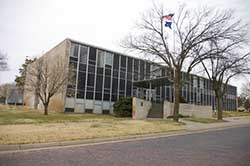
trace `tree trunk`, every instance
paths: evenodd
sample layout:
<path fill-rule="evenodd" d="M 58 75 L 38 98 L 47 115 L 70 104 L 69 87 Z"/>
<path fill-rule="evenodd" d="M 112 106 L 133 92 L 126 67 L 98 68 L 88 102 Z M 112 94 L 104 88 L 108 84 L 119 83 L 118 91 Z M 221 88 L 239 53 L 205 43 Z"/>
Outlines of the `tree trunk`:
<path fill-rule="evenodd" d="M 46 104 L 48 103 L 44 104 L 44 115 L 48 115 L 48 104 Z"/>
<path fill-rule="evenodd" d="M 179 118 L 179 111 L 180 95 L 180 73 L 177 71 L 175 71 L 174 86 L 174 109 L 173 120 L 177 122 L 178 122 Z"/>
<path fill-rule="evenodd" d="M 216 102 L 217 100 L 217 118 L 218 120 L 222 120 L 223 118 L 223 114 L 222 116 L 223 112 L 223 98 L 221 94 L 220 96 L 217 92 L 216 98 L 217 98 Z"/>

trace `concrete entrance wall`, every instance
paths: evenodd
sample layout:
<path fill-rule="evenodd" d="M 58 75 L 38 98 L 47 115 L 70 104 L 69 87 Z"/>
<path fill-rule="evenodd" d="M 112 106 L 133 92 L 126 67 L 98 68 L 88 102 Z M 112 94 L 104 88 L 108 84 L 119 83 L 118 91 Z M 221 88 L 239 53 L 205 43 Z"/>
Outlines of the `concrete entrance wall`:
<path fill-rule="evenodd" d="M 193 116 L 199 118 L 212 118 L 213 114 L 212 106 L 197 105 L 191 104 L 187 104 L 181 103 L 179 109 L 179 114 L 181 114 L 187 116 Z M 166 118 L 173 115 L 174 105 L 175 104 L 167 101 L 164 101 L 164 108 L 163 117 Z"/>
<path fill-rule="evenodd" d="M 151 110 L 152 104 L 150 101 L 148 101 L 134 97 L 133 96 L 132 112 L 132 118 L 137 120 L 142 119 L 146 119 L 148 115 L 150 108 Z"/>

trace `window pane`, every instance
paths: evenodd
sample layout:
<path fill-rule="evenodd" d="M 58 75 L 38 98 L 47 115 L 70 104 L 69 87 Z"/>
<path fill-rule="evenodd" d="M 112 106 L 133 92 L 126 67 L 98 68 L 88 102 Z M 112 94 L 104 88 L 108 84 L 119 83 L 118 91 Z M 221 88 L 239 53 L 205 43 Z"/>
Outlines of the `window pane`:
<path fill-rule="evenodd" d="M 104 94 L 104 96 L 103 100 L 108 101 L 110 100 L 110 94 Z"/>
<path fill-rule="evenodd" d="M 140 62 L 136 59 L 134 59 L 134 71 L 138 71 L 139 63 Z"/>
<path fill-rule="evenodd" d="M 120 90 L 125 90 L 125 80 L 120 80 Z"/>
<path fill-rule="evenodd" d="M 96 48 L 90 47 L 89 58 L 89 60 L 96 61 Z"/>
<path fill-rule="evenodd" d="M 109 89 L 110 88 L 110 84 L 111 78 L 106 76 L 105 79 L 105 81 L 104 88 L 108 88 Z"/>
<path fill-rule="evenodd" d="M 87 61 L 88 47 L 84 46 L 81 46 L 80 49 L 80 62 L 86 64 L 87 62 Z"/>
<path fill-rule="evenodd" d="M 104 54 L 105 52 L 101 50 L 98 50 L 98 54 L 97 57 L 98 55 L 97 60 L 97 66 L 103 68 L 104 66 Z"/>
<path fill-rule="evenodd" d="M 93 73 L 94 75 L 95 71 L 95 66 L 89 65 L 88 68 L 88 73 Z"/>
<path fill-rule="evenodd" d="M 113 54 L 109 52 L 106 52 L 105 59 L 105 64 L 112 66 L 113 62 Z"/>
<path fill-rule="evenodd" d="M 128 58 L 128 62 L 127 69 L 128 72 L 132 72 L 132 58 Z"/>
<path fill-rule="evenodd" d="M 100 91 L 101 93 L 102 89 L 103 81 L 103 76 L 101 76 L 97 75 L 96 82 L 96 91 Z"/>
<path fill-rule="evenodd" d="M 98 100 L 102 100 L 102 93 L 96 92 L 95 95 L 95 99 Z"/>
<path fill-rule="evenodd" d="M 113 78 L 112 89 L 112 94 L 116 94 L 117 93 L 118 85 L 118 79 Z"/>
<path fill-rule="evenodd" d="M 107 76 L 111 76 L 111 69 L 105 69 L 105 75 Z"/>
<path fill-rule="evenodd" d="M 79 72 L 78 79 L 78 89 L 83 90 L 85 89 L 85 83 L 86 73 L 84 72 Z"/>
<path fill-rule="evenodd" d="M 86 71 L 86 64 L 79 64 L 79 71 Z"/>
<path fill-rule="evenodd" d="M 93 99 L 93 92 L 91 91 L 87 91 L 86 96 L 87 99 Z"/>
<path fill-rule="evenodd" d="M 121 67 L 127 68 L 126 67 L 126 57 L 125 56 L 121 56 Z"/>
<path fill-rule="evenodd" d="M 88 74 L 88 78 L 87 81 L 88 79 L 87 85 L 92 86 L 94 86 L 94 81 L 95 75 L 93 74 Z"/>
<path fill-rule="evenodd" d="M 73 70 L 69 71 L 69 77 L 68 84 L 73 86 L 74 88 L 76 84 L 76 71 L 71 71 Z"/>
<path fill-rule="evenodd" d="M 129 96 L 131 96 L 131 94 L 132 82 L 128 81 L 127 82 L 126 95 Z"/>
<path fill-rule="evenodd" d="M 74 57 L 78 57 L 78 53 L 79 45 L 74 43 L 72 43 L 70 51 L 70 56 Z"/>
<path fill-rule="evenodd" d="M 84 90 L 82 91 L 83 90 L 78 90 L 77 93 L 77 98 L 82 98 L 83 100 L 84 96 Z"/>
<path fill-rule="evenodd" d="M 114 55 L 113 68 L 118 70 L 119 68 L 119 55 L 115 54 Z"/>

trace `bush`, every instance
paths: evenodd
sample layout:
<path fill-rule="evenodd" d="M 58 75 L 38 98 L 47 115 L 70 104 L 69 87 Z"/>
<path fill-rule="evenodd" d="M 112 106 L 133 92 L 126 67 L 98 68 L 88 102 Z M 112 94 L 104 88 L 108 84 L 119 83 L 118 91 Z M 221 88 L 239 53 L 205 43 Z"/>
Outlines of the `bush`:
<path fill-rule="evenodd" d="M 122 98 L 118 98 L 120 99 L 116 102 L 115 103 L 113 106 L 114 110 L 113 109 L 115 116 L 120 117 L 132 117 L 132 97 L 120 97 Z"/>

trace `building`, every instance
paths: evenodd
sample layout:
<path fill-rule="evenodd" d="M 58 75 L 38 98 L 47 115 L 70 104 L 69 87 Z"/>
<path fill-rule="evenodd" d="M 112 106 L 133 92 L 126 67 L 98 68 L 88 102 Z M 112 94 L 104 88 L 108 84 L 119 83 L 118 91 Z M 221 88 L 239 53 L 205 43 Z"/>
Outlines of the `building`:
<path fill-rule="evenodd" d="M 147 100 L 151 100 L 155 102 L 161 102 L 165 100 L 173 102 L 173 87 L 170 81 L 167 79 L 170 74 L 166 67 L 153 62 L 129 56 L 116 52 L 77 41 L 71 39 L 67 39 L 45 54 L 48 56 L 54 56 L 54 58 L 67 57 L 67 61 L 64 63 L 68 63 L 70 67 L 70 72 L 74 73 L 74 78 L 68 81 L 67 89 L 61 94 L 55 97 L 57 98 L 56 103 L 60 103 L 60 108 L 67 112 L 105 113 L 104 114 L 112 113 L 112 104 L 121 97 L 128 96 L 135 96 Z M 190 75 L 190 81 L 181 89 L 182 101 L 192 104 L 203 105 L 211 105 L 214 109 L 216 106 L 216 101 L 211 83 L 208 79 L 194 75 Z M 226 110 L 236 110 L 237 88 L 228 84 L 227 95 L 225 95 L 224 105 Z M 26 95 L 25 104 L 33 106 L 36 98 L 33 94 Z M 54 105 L 52 100 L 50 107 Z"/>
<path fill-rule="evenodd" d="M 15 86 L 12 90 L 11 88 L 10 94 L 7 100 L 7 103 L 11 105 L 22 105 L 23 103 L 23 94 L 22 90 L 16 87 Z"/>

